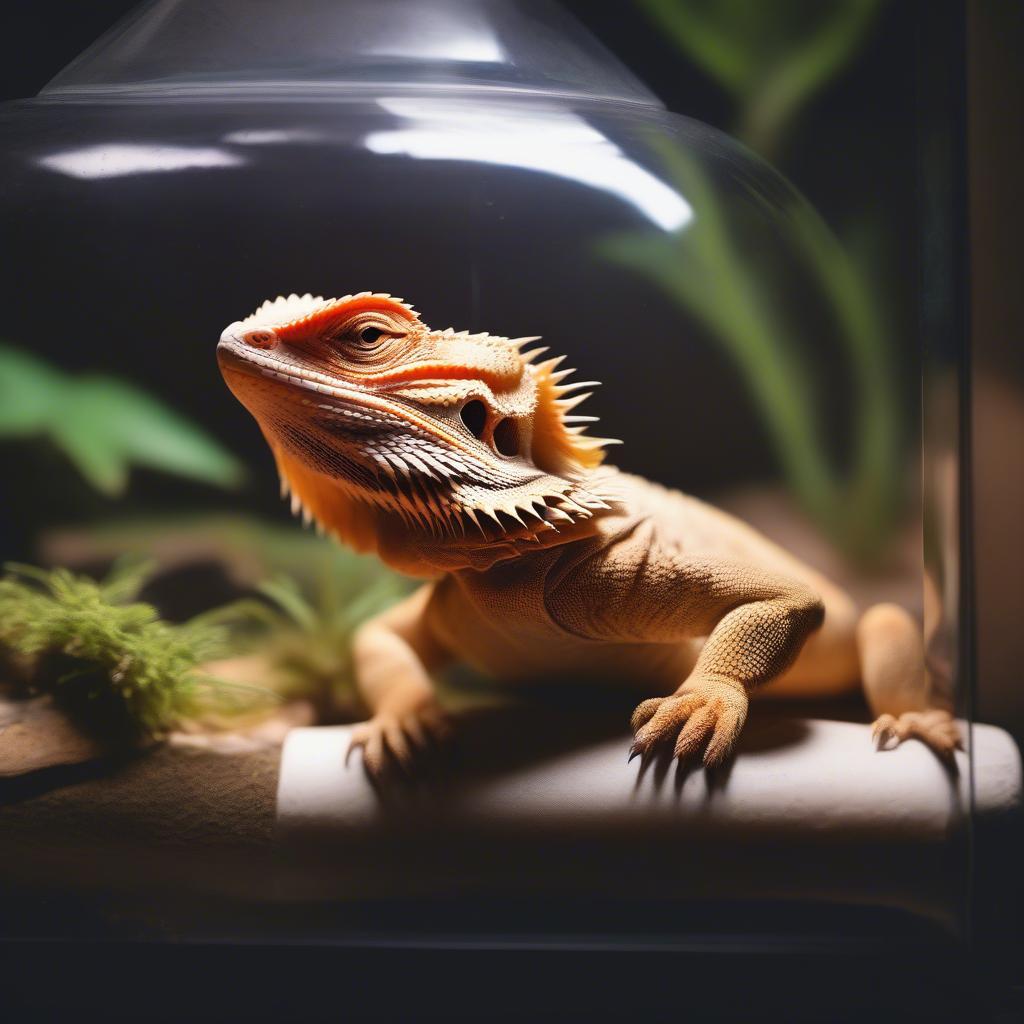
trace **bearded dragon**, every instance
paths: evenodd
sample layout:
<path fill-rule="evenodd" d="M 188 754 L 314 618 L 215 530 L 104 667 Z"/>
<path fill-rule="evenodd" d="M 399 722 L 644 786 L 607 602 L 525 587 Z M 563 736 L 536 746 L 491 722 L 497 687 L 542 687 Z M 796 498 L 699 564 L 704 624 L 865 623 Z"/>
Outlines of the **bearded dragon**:
<path fill-rule="evenodd" d="M 960 741 L 950 710 L 931 703 L 920 632 L 910 614 L 894 604 L 875 605 L 861 615 L 846 592 L 741 521 L 703 502 L 602 464 L 608 440 L 587 434 L 592 418 L 573 413 L 594 382 L 570 382 L 571 370 L 527 339 L 429 328 L 409 304 L 387 294 L 363 292 L 334 299 L 294 294 L 272 300 L 225 329 L 218 344 L 218 360 L 228 387 L 254 417 L 271 449 L 293 511 L 356 550 L 373 552 L 394 569 L 429 581 L 407 599 L 359 628 L 352 647 L 357 685 L 372 715 L 354 731 L 352 743 L 372 777 L 412 764 L 448 727 L 431 675 L 455 659 L 505 682 L 557 675 L 624 680 L 647 691 L 633 715 L 630 757 L 670 748 L 675 757 L 719 765 L 734 747 L 755 692 L 804 697 L 839 695 L 861 686 L 876 719 L 872 732 L 880 750 L 914 736 L 947 758 Z"/>

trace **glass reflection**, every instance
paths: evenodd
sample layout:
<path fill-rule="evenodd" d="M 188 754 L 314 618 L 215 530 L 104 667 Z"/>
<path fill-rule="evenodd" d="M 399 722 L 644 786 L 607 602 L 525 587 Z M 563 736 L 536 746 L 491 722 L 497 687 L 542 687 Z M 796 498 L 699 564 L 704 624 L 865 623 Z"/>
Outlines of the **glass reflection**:
<path fill-rule="evenodd" d="M 99 179 L 141 174 L 204 168 L 233 167 L 245 163 L 244 158 L 222 149 L 211 147 L 158 146 L 142 144 L 121 143 L 90 146 L 55 153 L 38 159 L 38 164 L 51 170 L 77 179 Z"/>
<path fill-rule="evenodd" d="M 381 107 L 406 123 L 368 134 L 363 143 L 370 151 L 381 154 L 403 154 L 421 159 L 465 160 L 526 169 L 559 176 L 620 197 L 665 231 L 679 230 L 693 218 L 692 208 L 678 192 L 630 159 L 619 147 L 580 116 L 568 110 L 506 107 L 499 110 L 466 102 L 428 98 L 384 97 L 377 101 Z"/>

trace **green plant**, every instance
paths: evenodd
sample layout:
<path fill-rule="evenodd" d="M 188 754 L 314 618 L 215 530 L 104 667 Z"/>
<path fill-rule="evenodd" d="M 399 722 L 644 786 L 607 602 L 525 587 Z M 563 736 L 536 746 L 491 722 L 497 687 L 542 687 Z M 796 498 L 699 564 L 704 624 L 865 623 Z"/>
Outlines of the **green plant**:
<path fill-rule="evenodd" d="M 770 159 L 778 159 L 784 142 L 803 106 L 848 62 L 866 36 L 881 0 L 771 0 L 637 0 L 639 5 L 689 57 L 731 95 L 740 113 L 735 133 L 753 149 Z"/>
<path fill-rule="evenodd" d="M 297 525 L 267 522 L 249 515 L 209 515 L 124 519 L 51 535 L 44 548 L 53 560 L 84 559 L 92 561 L 144 554 L 157 558 L 165 569 L 200 563 L 217 563 L 235 586 L 255 590 L 259 596 L 236 601 L 203 617 L 230 626 L 239 645 L 268 664 L 267 685 L 285 697 L 306 696 L 343 706 L 355 702 L 351 668 L 351 638 L 358 624 L 410 593 L 416 582 L 390 571 L 378 559 L 356 553 Z"/>
<path fill-rule="evenodd" d="M 827 453 L 815 386 L 804 354 L 792 343 L 793 325 L 765 282 L 751 269 L 735 226 L 713 180 L 673 139 L 652 139 L 670 179 L 696 212 L 692 220 L 675 233 L 636 232 L 603 240 L 603 255 L 650 278 L 684 310 L 699 320 L 736 366 L 766 426 L 794 495 L 821 530 L 847 554 L 863 562 L 876 559 L 891 533 L 904 487 L 899 464 L 904 428 L 896 386 L 891 334 L 881 299 L 855 262 L 812 209 L 796 202 L 787 210 L 789 235 L 809 275 L 817 280 L 845 355 L 853 388 L 848 460 L 841 470 Z M 734 133 L 762 156 L 778 160 L 804 106 L 854 55 L 875 16 L 881 0 L 839 0 L 825 5 L 812 0 L 636 0 L 683 52 L 730 94 L 738 110 Z"/>
<path fill-rule="evenodd" d="M 374 560 L 337 549 L 325 550 L 312 585 L 304 585 L 292 575 L 280 573 L 258 585 L 257 590 L 270 604 L 254 599 L 237 603 L 230 611 L 231 616 L 258 623 L 263 627 L 255 638 L 254 649 L 269 662 L 280 693 L 286 697 L 304 696 L 329 702 L 333 707 L 351 710 L 358 701 L 352 669 L 352 640 L 358 625 L 408 595 L 414 583 L 383 568 Z"/>
<path fill-rule="evenodd" d="M 99 493 L 118 498 L 126 488 L 130 466 L 144 466 L 222 487 L 236 486 L 244 478 L 241 466 L 229 453 L 199 429 L 138 388 L 118 378 L 98 375 L 70 376 L 23 350 L 0 344 L 0 438 L 19 439 L 46 437 L 61 450 Z"/>
<path fill-rule="evenodd" d="M 48 561 L 77 563 L 111 560 L 127 556 L 156 558 L 163 570 L 194 563 L 212 562 L 221 566 L 234 585 L 253 589 L 265 580 L 285 576 L 291 578 L 314 603 L 325 589 L 336 586 L 354 598 L 366 587 L 395 586 L 397 592 L 407 592 L 413 584 L 387 568 L 376 558 L 360 555 L 291 521 L 273 522 L 250 515 L 235 513 L 178 514 L 111 518 L 81 527 L 51 531 L 44 537 L 42 548 Z"/>
<path fill-rule="evenodd" d="M 887 335 L 871 296 L 843 250 L 814 211 L 801 203 L 789 210 L 789 226 L 809 273 L 817 279 L 837 325 L 837 337 L 845 349 L 858 402 L 853 408 L 849 468 L 841 472 L 830 461 L 824 445 L 814 384 L 783 309 L 746 259 L 712 181 L 689 155 L 672 140 L 656 137 L 651 140 L 674 184 L 698 212 L 692 223 L 673 233 L 636 232 L 605 238 L 599 248 L 605 256 L 647 276 L 704 325 L 740 371 L 773 442 L 790 485 L 807 513 L 838 546 L 854 557 L 870 559 L 881 547 L 891 526 L 900 490 L 898 405 Z"/>
<path fill-rule="evenodd" d="M 124 560 L 101 583 L 63 569 L 47 570 L 9 563 L 0 584 L 0 647 L 33 660 L 32 687 L 48 691 L 85 726 L 113 740 L 162 735 L 182 720 L 212 711 L 223 712 L 248 706 L 268 696 L 253 689 L 225 684 L 201 672 L 201 663 L 229 652 L 228 631 L 211 616 L 200 616 L 180 625 L 164 622 L 151 604 L 133 600 L 152 569 L 148 563 Z"/>
<path fill-rule="evenodd" d="M 260 676 L 282 697 L 307 696 L 338 706 L 354 701 L 351 661 L 351 638 L 358 624 L 410 593 L 416 585 L 368 555 L 361 555 L 291 523 L 267 522 L 250 515 L 220 514 L 126 519 L 52 534 L 43 548 L 54 561 L 111 559 L 143 553 L 158 560 L 164 569 L 196 563 L 218 564 L 234 586 L 256 591 L 259 596 L 235 601 L 202 617 L 204 622 L 229 626 L 241 647 L 265 660 L 269 672 Z"/>

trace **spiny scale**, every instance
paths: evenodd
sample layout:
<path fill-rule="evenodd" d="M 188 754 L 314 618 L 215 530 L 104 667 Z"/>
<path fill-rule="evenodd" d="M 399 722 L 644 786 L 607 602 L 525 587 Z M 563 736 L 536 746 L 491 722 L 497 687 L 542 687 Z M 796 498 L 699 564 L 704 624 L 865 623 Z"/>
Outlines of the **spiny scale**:
<path fill-rule="evenodd" d="M 514 531 L 516 540 L 535 540 L 538 532 L 558 531 L 555 521 L 566 525 L 591 518 L 595 510 L 607 510 L 615 497 L 594 493 L 590 480 L 585 488 L 581 481 L 559 481 L 559 486 L 540 487 L 533 493 L 522 495 L 515 500 L 496 498 L 492 501 L 467 502 L 457 489 L 443 495 L 436 487 L 437 479 L 430 477 L 408 477 L 411 489 L 403 492 L 405 501 L 386 491 L 366 496 L 376 504 L 397 513 L 408 525 L 423 528 L 438 540 L 466 538 L 466 517 L 472 522 L 485 542 L 508 536 L 508 530 L 498 514 L 503 513 L 518 523 L 521 529 Z M 292 513 L 307 526 L 312 524 L 318 533 L 338 539 L 336 534 L 321 523 L 282 476 L 281 481 L 282 495 L 288 497 Z M 492 538 L 478 520 L 481 514 L 492 520 L 497 530 Z M 396 470 L 389 460 L 385 466 L 378 463 L 381 469 L 397 480 Z M 541 483 L 554 484 L 553 478 L 545 478 Z"/>
<path fill-rule="evenodd" d="M 353 301 L 368 298 L 386 300 L 405 310 L 414 316 L 418 316 L 417 311 L 402 299 L 389 294 L 366 291 L 326 300 L 322 295 L 314 295 L 308 292 L 301 295 L 294 293 L 265 301 L 255 311 L 242 321 L 243 327 L 265 326 L 283 328 L 291 326 L 315 314 L 319 314 Z"/>

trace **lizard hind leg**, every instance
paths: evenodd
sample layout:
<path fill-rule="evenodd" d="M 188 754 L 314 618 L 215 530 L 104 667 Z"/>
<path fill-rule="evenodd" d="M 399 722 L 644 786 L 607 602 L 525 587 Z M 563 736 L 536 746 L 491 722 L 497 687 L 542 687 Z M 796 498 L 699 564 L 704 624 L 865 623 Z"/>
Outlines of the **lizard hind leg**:
<path fill-rule="evenodd" d="M 917 738 L 947 760 L 961 744 L 959 730 L 948 705 L 932 693 L 925 665 L 924 649 L 920 627 L 906 610 L 894 604 L 879 604 L 867 609 L 857 625 L 857 644 L 865 695 L 875 719 L 872 734 L 879 750 L 892 749 L 906 739 Z"/>

